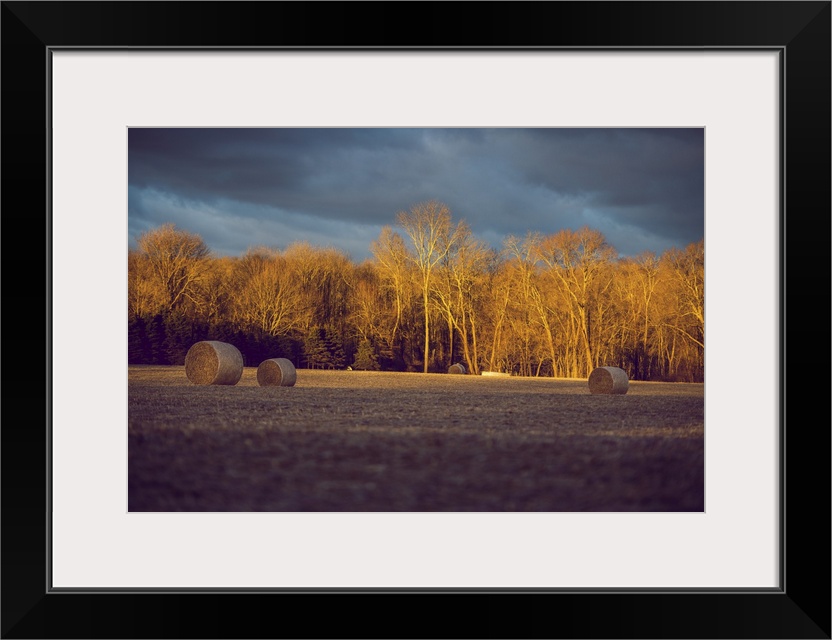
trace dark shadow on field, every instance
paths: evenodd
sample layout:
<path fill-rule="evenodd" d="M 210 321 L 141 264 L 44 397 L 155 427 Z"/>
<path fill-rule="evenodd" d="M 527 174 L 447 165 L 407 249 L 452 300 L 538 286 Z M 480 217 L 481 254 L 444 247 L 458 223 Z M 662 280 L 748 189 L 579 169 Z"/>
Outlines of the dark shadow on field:
<path fill-rule="evenodd" d="M 249 370 L 236 387 L 190 385 L 180 367 L 131 369 L 129 386 L 128 503 L 129 511 L 425 512 L 704 511 L 704 385 L 634 384 L 625 396 L 589 395 L 585 381 L 541 379 L 490 380 L 469 376 L 299 370 L 296 387 L 258 387 Z"/>

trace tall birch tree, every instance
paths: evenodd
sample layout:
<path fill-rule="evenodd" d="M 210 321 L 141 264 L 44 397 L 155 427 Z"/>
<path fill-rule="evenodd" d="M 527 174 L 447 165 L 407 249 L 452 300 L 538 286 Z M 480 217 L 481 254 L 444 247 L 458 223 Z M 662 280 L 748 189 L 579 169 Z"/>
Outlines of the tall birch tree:
<path fill-rule="evenodd" d="M 412 242 L 415 253 L 410 255 L 416 269 L 424 316 L 424 355 L 423 372 L 428 373 L 430 355 L 430 332 L 431 288 L 437 267 L 453 248 L 462 231 L 462 223 L 454 225 L 447 205 L 435 200 L 415 204 L 408 212 L 398 212 L 397 221 Z"/>

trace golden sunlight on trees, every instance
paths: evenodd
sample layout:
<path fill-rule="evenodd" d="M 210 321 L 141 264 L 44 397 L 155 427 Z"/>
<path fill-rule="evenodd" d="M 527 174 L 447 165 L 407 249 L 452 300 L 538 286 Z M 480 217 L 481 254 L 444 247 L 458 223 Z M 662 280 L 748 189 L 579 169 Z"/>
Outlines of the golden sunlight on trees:
<path fill-rule="evenodd" d="M 207 261 L 210 251 L 200 236 L 178 229 L 172 224 L 164 224 L 160 228 L 142 234 L 137 240 L 140 261 L 144 260 L 151 275 L 149 281 L 157 296 L 161 297 L 165 311 L 171 311 L 186 300 L 197 303 L 196 291 L 199 281 L 207 267 Z"/>
<path fill-rule="evenodd" d="M 543 265 L 545 274 L 550 280 L 551 285 L 560 293 L 560 307 L 567 309 L 570 332 L 580 344 L 573 344 L 571 370 L 579 375 L 586 375 L 599 364 L 591 336 L 592 311 L 598 311 L 599 296 L 606 291 L 612 280 L 606 267 L 616 256 L 615 250 L 608 244 L 600 232 L 584 227 L 577 231 L 565 230 L 541 239 L 535 246 L 535 256 Z"/>
<path fill-rule="evenodd" d="M 131 315 L 137 317 L 143 317 L 152 315 L 164 308 L 166 303 L 164 293 L 152 270 L 152 266 L 146 255 L 131 249 L 128 253 L 128 307 Z"/>
<path fill-rule="evenodd" d="M 539 234 L 529 233 L 524 240 L 511 236 L 504 241 L 505 249 L 509 259 L 506 264 L 507 276 L 509 280 L 510 293 L 508 321 L 511 331 L 513 355 L 506 354 L 507 361 L 516 361 L 521 375 L 536 375 L 544 364 L 545 359 L 543 355 L 544 343 L 549 345 L 549 354 L 553 368 L 558 360 L 554 343 L 553 328 L 554 317 L 549 305 L 549 301 L 540 287 L 541 281 L 536 264 L 535 252 L 540 239 Z"/>
<path fill-rule="evenodd" d="M 393 310 L 391 321 L 379 324 L 387 330 L 380 329 L 379 334 L 385 341 L 391 353 L 401 355 L 401 346 L 397 341 L 397 335 L 403 324 L 406 309 L 410 306 L 411 271 L 413 260 L 403 238 L 389 226 L 384 226 L 378 239 L 371 244 L 371 250 L 376 260 L 376 268 L 381 286 L 385 291 L 388 297 L 392 298 Z"/>
<path fill-rule="evenodd" d="M 426 374 L 429 367 L 430 341 L 431 289 L 437 267 L 453 249 L 459 238 L 465 232 L 462 223 L 453 225 L 449 208 L 441 202 L 432 200 L 414 205 L 408 212 L 400 212 L 397 216 L 397 221 L 412 242 L 415 252 L 409 256 L 417 270 L 419 289 L 422 298 L 424 317 L 424 354 L 423 369 Z"/>
<path fill-rule="evenodd" d="M 450 359 L 454 359 L 454 334 L 458 335 L 467 370 L 475 374 L 480 374 L 478 339 L 478 332 L 482 310 L 482 282 L 492 252 L 481 242 L 474 239 L 469 229 L 463 222 L 457 226 L 457 237 L 455 243 L 445 257 L 439 264 L 438 276 L 432 289 L 438 306 L 448 323 L 449 349 Z"/>
<path fill-rule="evenodd" d="M 498 254 L 493 254 L 487 269 L 481 280 L 481 305 L 482 313 L 488 318 L 485 330 L 486 335 L 490 334 L 490 349 L 483 370 L 505 373 L 510 372 L 506 356 L 507 331 L 505 329 L 509 312 L 509 306 L 514 294 L 512 285 L 505 262 L 505 252 Z"/>
<path fill-rule="evenodd" d="M 304 319 L 304 309 L 301 303 L 301 286 L 290 269 L 287 259 L 276 251 L 266 248 L 255 248 L 248 251 L 236 265 L 235 274 L 235 285 L 232 295 L 234 312 L 233 319 L 242 326 L 257 330 L 272 336 L 285 335 L 297 327 L 301 327 Z"/>
<path fill-rule="evenodd" d="M 524 238 L 508 237 L 499 253 L 477 240 L 463 221 L 454 222 L 446 205 L 430 200 L 397 215 L 402 235 L 387 225 L 371 245 L 372 258 L 358 265 L 338 250 L 297 243 L 284 249 L 253 247 L 240 257 L 213 258 L 201 238 L 168 224 L 140 236 L 137 249 L 128 251 L 128 347 L 130 363 L 180 364 L 184 353 L 196 340 L 223 340 L 237 344 L 249 366 L 276 355 L 313 367 L 343 367 L 349 364 L 368 369 L 442 371 L 461 361 L 473 375 L 487 370 L 525 376 L 586 377 L 597 366 L 619 366 L 634 380 L 702 381 L 704 376 L 704 245 L 702 241 L 658 255 L 648 253 L 620 259 L 601 233 L 585 227 L 544 236 L 530 231 Z"/>
<path fill-rule="evenodd" d="M 635 376 L 644 379 L 649 379 L 656 359 L 651 356 L 651 341 L 655 339 L 656 294 L 660 281 L 659 275 L 660 267 L 659 259 L 653 252 L 645 252 L 633 258 L 624 259 L 619 262 L 613 288 L 613 298 L 616 306 L 620 311 L 615 319 L 615 343 L 621 349 L 629 352 Z"/>
<path fill-rule="evenodd" d="M 663 325 L 682 338 L 682 343 L 678 345 L 675 339 L 671 341 L 675 351 L 677 346 L 686 361 L 696 368 L 704 367 L 704 243 L 700 241 L 687 246 L 684 250 L 672 249 L 663 256 L 663 264 L 670 287 L 665 290 L 666 307 Z"/>

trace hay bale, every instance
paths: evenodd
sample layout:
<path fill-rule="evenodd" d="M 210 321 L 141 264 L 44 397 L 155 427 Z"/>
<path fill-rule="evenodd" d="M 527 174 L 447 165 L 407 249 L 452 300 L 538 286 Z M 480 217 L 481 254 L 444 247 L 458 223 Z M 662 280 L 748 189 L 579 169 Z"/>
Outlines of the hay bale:
<path fill-rule="evenodd" d="M 296 379 L 296 369 L 292 363 L 288 359 L 282 358 L 274 358 L 266 360 L 259 365 L 257 372 L 257 379 L 260 386 L 294 386 Z"/>
<path fill-rule="evenodd" d="M 241 352 L 233 345 L 219 341 L 201 341 L 193 345 L 189 350 L 185 359 L 185 369 L 187 377 L 192 383 L 200 385 L 234 385 L 240 380 L 243 370 L 243 360 Z"/>
<path fill-rule="evenodd" d="M 626 394 L 628 389 L 629 383 L 628 377 L 625 371 L 621 368 L 604 366 L 606 367 L 599 367 L 592 371 L 588 379 L 589 390 L 593 394 Z"/>
<path fill-rule="evenodd" d="M 450 366 L 448 370 L 448 374 L 466 374 L 467 371 L 464 365 L 460 363 L 458 363 Z"/>
<path fill-rule="evenodd" d="M 501 372 L 483 371 L 480 375 L 487 377 L 511 377 L 511 373 Z"/>

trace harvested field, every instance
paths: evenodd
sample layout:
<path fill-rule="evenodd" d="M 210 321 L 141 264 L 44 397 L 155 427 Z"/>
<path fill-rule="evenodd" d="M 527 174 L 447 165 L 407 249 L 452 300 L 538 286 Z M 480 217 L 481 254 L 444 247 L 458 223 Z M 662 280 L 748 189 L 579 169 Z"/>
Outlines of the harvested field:
<path fill-rule="evenodd" d="M 193 385 L 182 367 L 130 366 L 128 380 L 128 478 L 130 511 L 441 512 L 704 511 L 704 384 L 630 382 L 626 395 L 591 395 L 586 380 L 298 369 L 294 387 L 259 386 L 256 368 L 246 367 L 237 386 Z"/>

